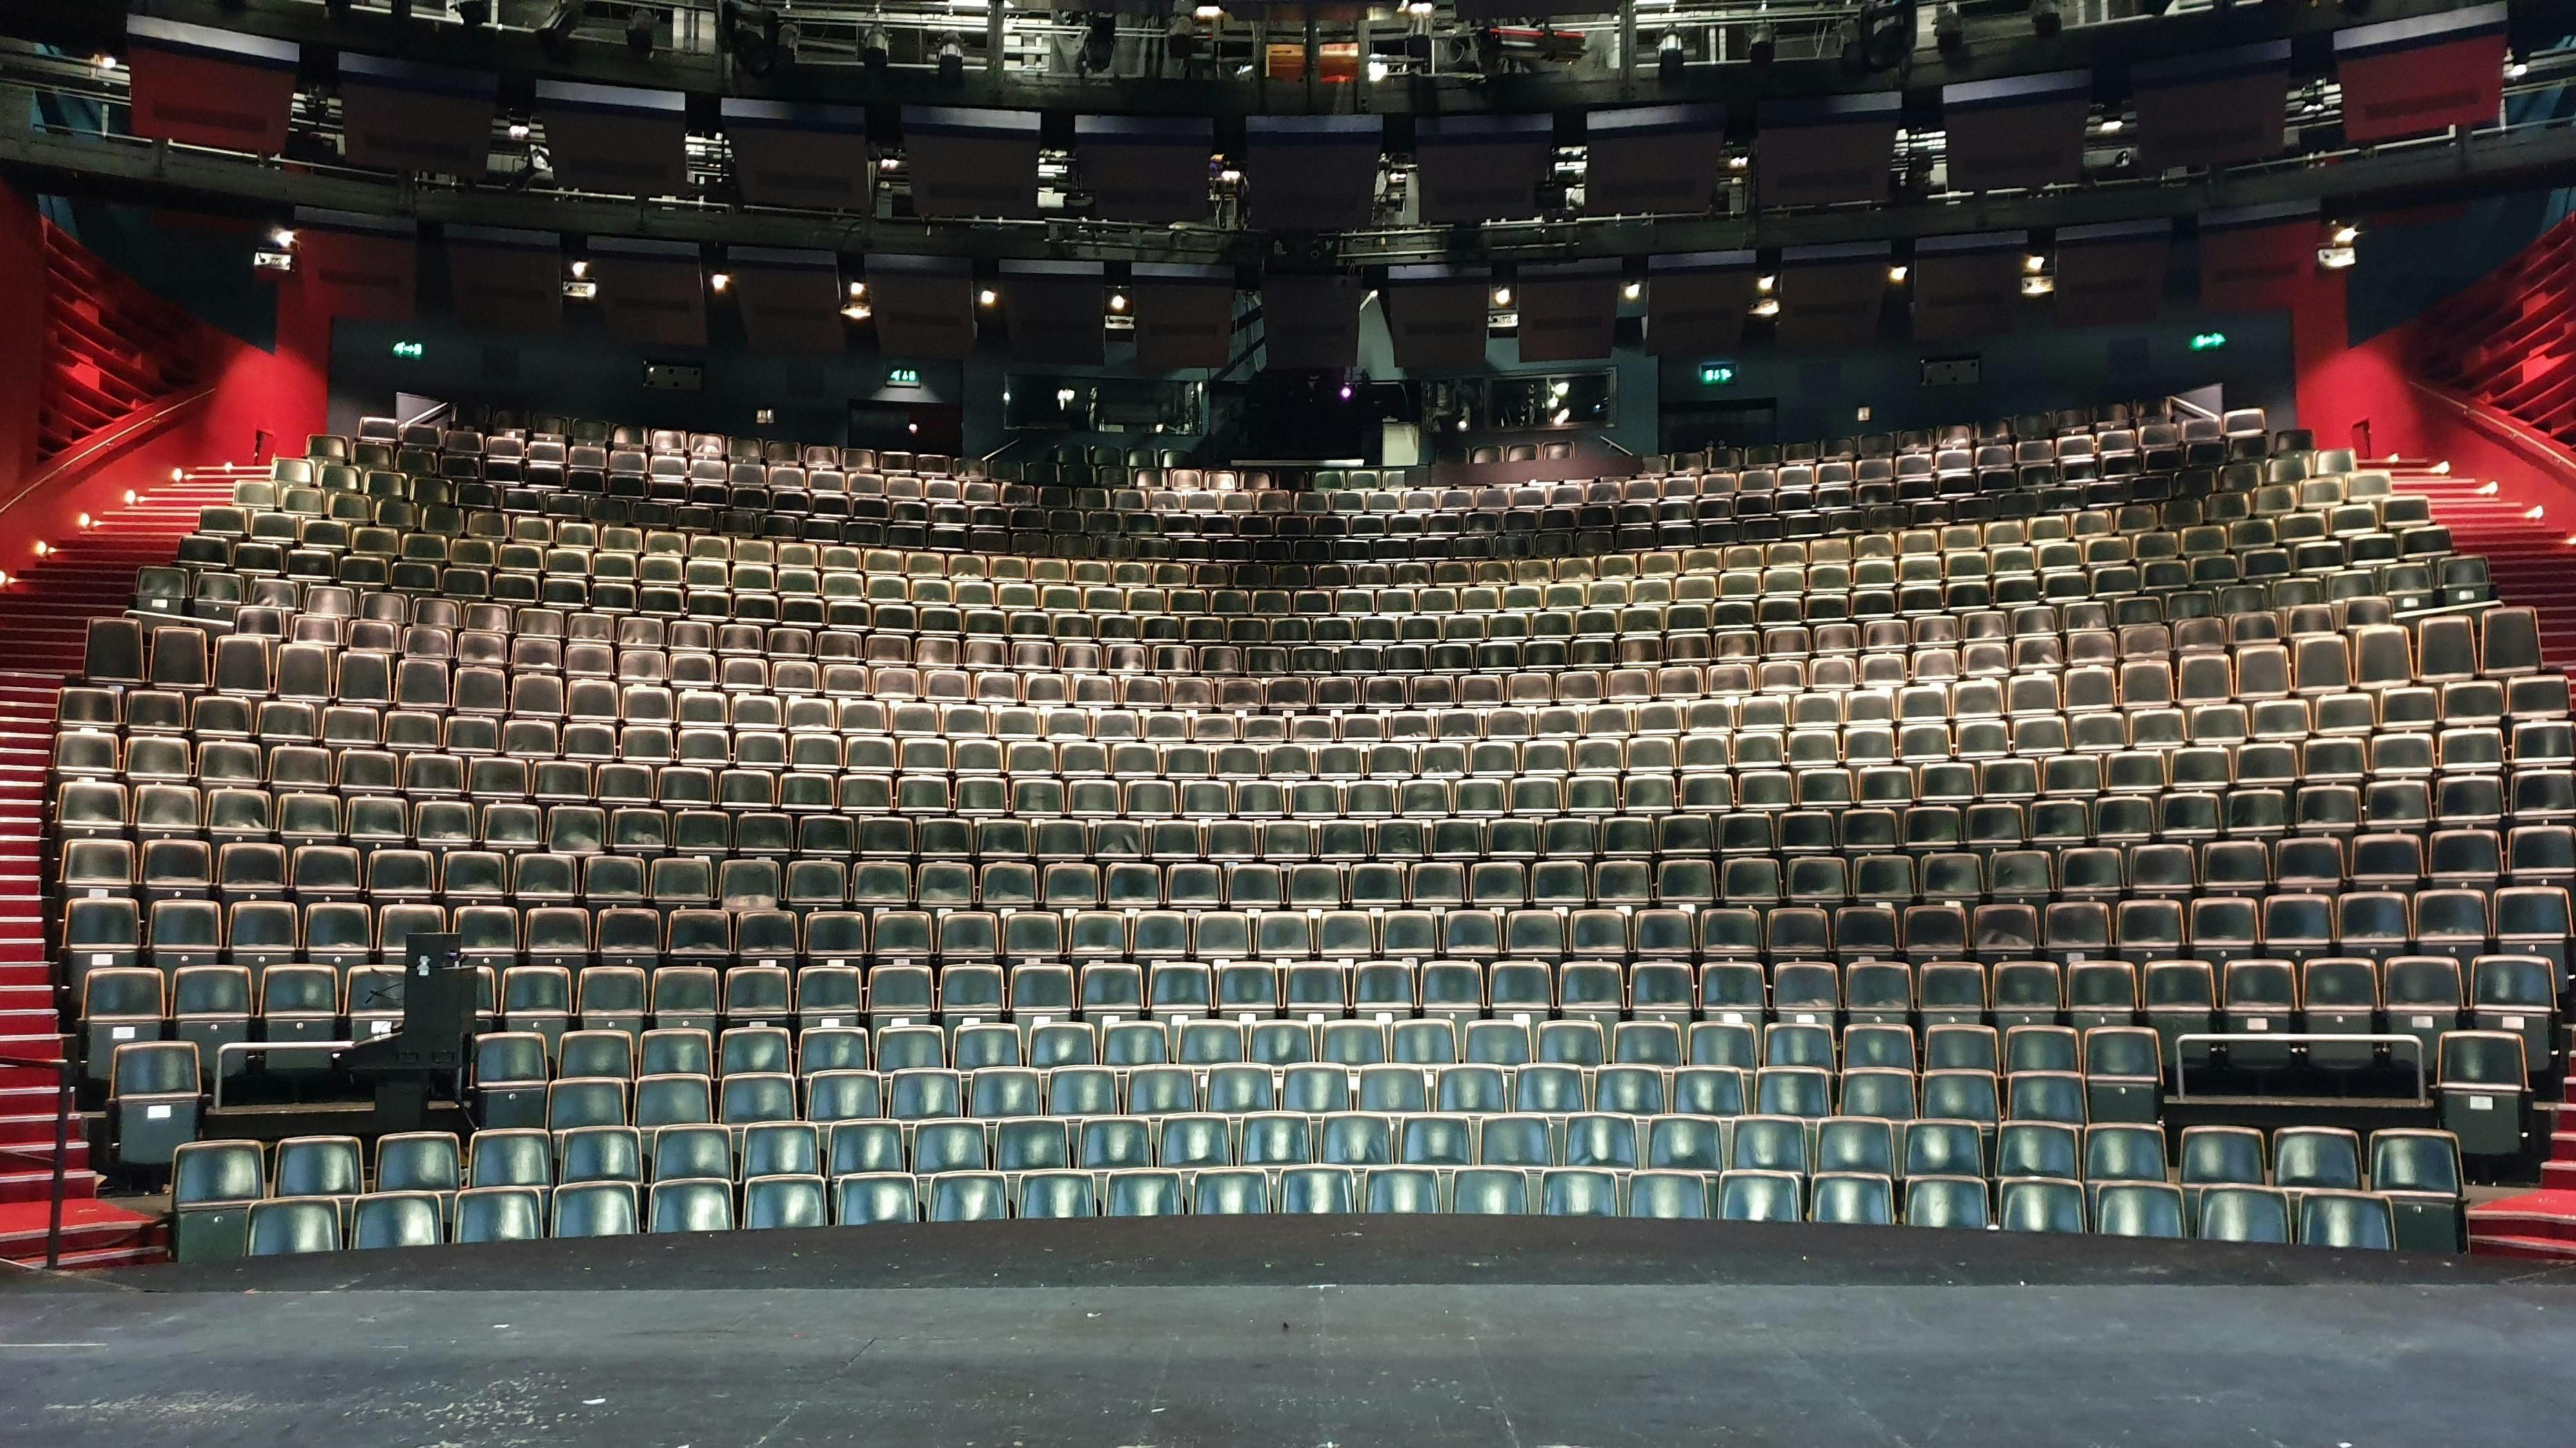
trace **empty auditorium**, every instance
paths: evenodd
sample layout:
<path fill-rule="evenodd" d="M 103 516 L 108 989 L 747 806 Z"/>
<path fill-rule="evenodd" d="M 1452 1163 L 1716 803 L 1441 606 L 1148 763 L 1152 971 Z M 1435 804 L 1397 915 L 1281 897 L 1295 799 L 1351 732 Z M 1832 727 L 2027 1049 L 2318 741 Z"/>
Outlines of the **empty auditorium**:
<path fill-rule="evenodd" d="M 2576 1436 L 2576 363 L 2576 6 L 2527 0 L 0 0 L 0 1423 L 39 1448 L 226 1444 L 1601 1448 L 1601 1444 L 2547 1446 Z"/>

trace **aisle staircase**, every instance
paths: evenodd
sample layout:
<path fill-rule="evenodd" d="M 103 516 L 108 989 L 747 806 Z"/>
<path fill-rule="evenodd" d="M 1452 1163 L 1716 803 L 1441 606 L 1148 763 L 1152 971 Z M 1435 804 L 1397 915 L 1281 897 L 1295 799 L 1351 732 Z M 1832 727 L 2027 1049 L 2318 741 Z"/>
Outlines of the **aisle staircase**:
<path fill-rule="evenodd" d="M 43 845 L 52 737 L 59 691 L 82 667 L 87 620 L 124 611 L 139 568 L 169 562 L 178 538 L 195 525 L 201 506 L 230 501 L 229 479 L 209 477 L 170 480 L 144 490 L 73 537 L 48 546 L 45 555 L 17 554 L 0 594 L 0 1057 L 59 1060 L 65 1049 L 48 954 Z M 56 1077 L 43 1067 L 0 1065 L 0 1263 L 43 1261 L 57 1115 Z M 162 1254 L 158 1221 L 99 1201 L 84 1134 L 76 1122 L 67 1156 L 65 1265 L 100 1266 L 155 1260 Z"/>
<path fill-rule="evenodd" d="M 2456 550 L 2487 557 L 2496 595 L 2501 601 L 2537 611 L 2544 662 L 2576 675 L 2576 518 L 2550 518 L 2543 503 L 2506 480 L 2488 480 L 2437 472 L 2417 463 L 2391 466 L 2395 489 L 2427 497 L 2436 522 L 2450 529 Z M 2472 1206 L 2468 1213 L 2471 1251 L 2481 1254 L 2547 1260 L 2576 1260 L 2576 1125 L 2576 1086 L 2576 1073 L 2563 1082 L 2561 1101 L 2542 1104 L 2536 1118 L 2551 1137 L 2540 1189 Z"/>

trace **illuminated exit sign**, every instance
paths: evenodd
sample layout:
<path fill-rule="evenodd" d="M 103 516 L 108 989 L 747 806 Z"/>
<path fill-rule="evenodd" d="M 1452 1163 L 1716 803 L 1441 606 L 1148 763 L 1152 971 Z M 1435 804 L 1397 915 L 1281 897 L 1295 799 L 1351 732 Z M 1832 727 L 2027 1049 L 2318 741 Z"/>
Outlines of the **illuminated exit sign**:
<path fill-rule="evenodd" d="M 920 386 L 920 375 L 916 368 L 896 368 L 889 371 L 888 386 Z"/>
<path fill-rule="evenodd" d="M 1732 364 L 1722 363 L 1702 363 L 1698 370 L 1698 380 L 1702 386 L 1730 385 L 1735 379 L 1736 371 Z"/>
<path fill-rule="evenodd" d="M 2189 341 L 2189 349 L 2196 352 L 2219 349 L 2227 345 L 2229 338 L 2222 332 L 2211 331 L 2194 334 Z"/>
<path fill-rule="evenodd" d="M 425 344 L 418 341 L 397 341 L 392 344 L 392 355 L 397 358 L 411 360 L 419 360 L 425 356 Z"/>

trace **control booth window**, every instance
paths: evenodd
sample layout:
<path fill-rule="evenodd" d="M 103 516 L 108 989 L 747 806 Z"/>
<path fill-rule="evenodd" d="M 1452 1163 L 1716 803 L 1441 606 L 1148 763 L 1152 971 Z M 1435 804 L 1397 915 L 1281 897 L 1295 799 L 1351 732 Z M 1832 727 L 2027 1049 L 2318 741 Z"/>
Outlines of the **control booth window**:
<path fill-rule="evenodd" d="M 1013 430 L 1201 435 L 1206 429 L 1206 404 L 1204 383 L 1146 378 L 1115 378 L 1024 373 L 1008 376 L 1004 392 L 1004 425 Z"/>
<path fill-rule="evenodd" d="M 1604 428 L 1616 424 L 1616 374 L 1602 371 L 1431 380 L 1421 383 L 1424 419 L 1429 431 L 1477 432 Z"/>

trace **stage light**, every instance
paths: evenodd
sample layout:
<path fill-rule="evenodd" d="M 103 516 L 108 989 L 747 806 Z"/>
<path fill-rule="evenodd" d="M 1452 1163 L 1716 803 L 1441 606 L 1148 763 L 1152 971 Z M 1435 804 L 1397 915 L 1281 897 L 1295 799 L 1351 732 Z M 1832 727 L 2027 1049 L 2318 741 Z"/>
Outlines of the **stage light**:
<path fill-rule="evenodd" d="M 2031 24 L 2035 34 L 2042 38 L 2050 38 L 2058 35 L 2062 27 L 2062 17 L 2057 0 L 2033 0 L 2030 11 Z"/>
<path fill-rule="evenodd" d="M 711 288 L 715 291 L 721 293 L 728 289 L 732 279 L 728 273 L 720 271 L 711 274 L 709 278 Z"/>
<path fill-rule="evenodd" d="M 1112 293 L 1108 299 L 1109 310 L 1113 312 L 1122 313 L 1127 309 L 1129 299 L 1122 293 Z"/>
<path fill-rule="evenodd" d="M 490 24 L 492 8 L 490 0 L 454 0 L 454 9 L 457 20 L 466 27 L 476 27 Z"/>
<path fill-rule="evenodd" d="M 1643 294 L 1643 283 L 1635 281 L 1629 281 L 1624 286 L 1622 290 L 1623 299 L 1631 302 L 1639 300 Z"/>
<path fill-rule="evenodd" d="M 1352 400 L 1354 393 L 1353 387 L 1349 383 L 1344 383 L 1339 387 L 1338 392 L 1339 399 L 1346 402 Z"/>
<path fill-rule="evenodd" d="M 1510 288 L 1506 286 L 1497 286 L 1492 293 L 1492 304 L 1498 307 L 1510 306 L 1513 299 L 1513 294 Z"/>
<path fill-rule="evenodd" d="M 2527 62 L 2518 54 L 2512 54 L 2504 73 L 2507 79 L 2521 80 L 2528 72 Z"/>
<path fill-rule="evenodd" d="M 937 68 L 941 81 L 953 85 L 963 82 L 965 55 L 959 38 L 952 34 L 942 37 L 937 53 Z"/>
<path fill-rule="evenodd" d="M 842 309 L 842 315 L 853 321 L 865 321 L 872 315 L 871 309 L 864 305 L 854 303 Z"/>
<path fill-rule="evenodd" d="M 864 65 L 869 71 L 881 77 L 887 69 L 890 61 L 889 39 L 884 29 L 880 26 L 871 28 L 864 36 L 861 47 L 861 58 Z"/>
<path fill-rule="evenodd" d="M 1889 266 L 1887 275 L 1890 284 L 1900 284 L 1904 282 L 1909 274 L 1909 268 L 1905 265 L 1900 264 Z"/>
<path fill-rule="evenodd" d="M 1757 290 L 1764 293 L 1772 292 L 1776 288 L 1777 278 L 1776 274 L 1764 274 L 1757 279 Z"/>
<path fill-rule="evenodd" d="M 1750 165 L 1750 157 L 1740 152 L 1729 156 L 1727 163 L 1728 169 L 1732 171 L 1742 171 L 1748 169 Z"/>
<path fill-rule="evenodd" d="M 2338 224 L 2330 235 L 2333 243 L 2338 246 L 2349 246 L 2356 242 L 2360 232 L 2357 226 L 2350 224 Z"/>
<path fill-rule="evenodd" d="M 849 296 L 853 299 L 863 298 L 866 294 L 866 287 L 864 281 L 854 281 L 849 284 Z"/>
<path fill-rule="evenodd" d="M 580 16 L 580 9 L 574 0 L 562 0 L 543 24 L 537 28 L 537 38 L 541 48 L 549 57 L 560 62 L 570 60 L 573 52 L 573 33 Z"/>
<path fill-rule="evenodd" d="M 977 299 L 979 306 L 990 307 L 997 305 L 999 301 L 999 293 L 992 288 L 986 288 L 979 291 Z"/>
<path fill-rule="evenodd" d="M 1963 16 L 1955 0 L 1945 0 L 1935 11 L 1934 34 L 1938 50 L 1945 55 L 1955 54 L 1964 49 L 1965 41 Z"/>
<path fill-rule="evenodd" d="M 2038 254 L 2027 254 L 2024 259 L 2023 268 L 2026 273 L 2037 273 L 2046 269 L 2046 258 Z"/>
<path fill-rule="evenodd" d="M 2101 124 L 2100 130 L 2103 135 L 2117 135 L 2122 131 L 2124 123 L 2120 117 L 2112 116 L 2104 119 Z"/>
<path fill-rule="evenodd" d="M 1372 83 L 1379 83 L 1388 79 L 1389 67 L 1384 59 L 1373 56 L 1366 63 L 1366 78 Z"/>
<path fill-rule="evenodd" d="M 1193 7 L 1192 18 L 1206 23 L 1222 19 L 1223 11 L 1219 5 L 1202 4 Z"/>
<path fill-rule="evenodd" d="M 1678 30 L 1666 30 L 1658 44 L 1658 66 L 1661 80 L 1667 84 L 1680 82 L 1685 75 L 1687 61 L 1683 42 Z"/>
<path fill-rule="evenodd" d="M 1754 26 L 1748 40 L 1746 53 L 1750 62 L 1756 66 L 1767 65 L 1773 60 L 1776 49 L 1776 35 L 1773 27 L 1768 21 Z"/>
<path fill-rule="evenodd" d="M 297 243 L 297 234 L 292 228 L 279 228 L 272 231 L 270 238 L 273 245 L 281 249 L 292 248 Z"/>
<path fill-rule="evenodd" d="M 587 278 L 589 267 L 587 260 L 576 259 L 570 263 L 570 273 L 575 280 Z"/>
<path fill-rule="evenodd" d="M 630 11 L 625 26 L 626 42 L 630 49 L 638 55 L 649 56 L 655 47 L 655 18 L 652 11 L 640 7 Z"/>
<path fill-rule="evenodd" d="M 1094 15 L 1089 19 L 1078 57 L 1080 68 L 1087 72 L 1103 72 L 1109 70 L 1114 62 L 1116 39 L 1116 23 L 1114 15 Z"/>
<path fill-rule="evenodd" d="M 767 78 L 788 55 L 793 35 L 779 11 L 767 5 L 743 4 L 733 7 L 730 35 L 737 66 L 746 73 L 756 78 Z"/>

